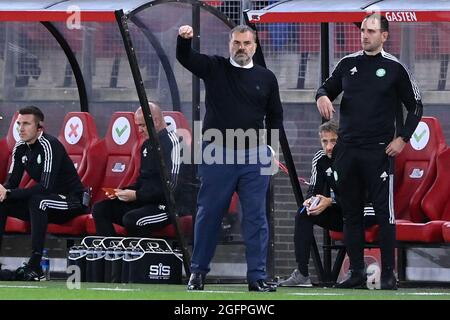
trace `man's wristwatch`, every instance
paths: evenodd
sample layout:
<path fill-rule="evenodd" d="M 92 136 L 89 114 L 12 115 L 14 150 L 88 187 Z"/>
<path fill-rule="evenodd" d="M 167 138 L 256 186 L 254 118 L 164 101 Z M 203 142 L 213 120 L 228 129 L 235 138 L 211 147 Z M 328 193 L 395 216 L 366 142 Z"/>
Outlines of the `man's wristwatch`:
<path fill-rule="evenodd" d="M 6 189 L 6 196 L 9 196 L 11 194 L 11 190 L 10 189 Z"/>
<path fill-rule="evenodd" d="M 400 136 L 405 143 L 408 143 L 410 139 L 409 137 Z"/>

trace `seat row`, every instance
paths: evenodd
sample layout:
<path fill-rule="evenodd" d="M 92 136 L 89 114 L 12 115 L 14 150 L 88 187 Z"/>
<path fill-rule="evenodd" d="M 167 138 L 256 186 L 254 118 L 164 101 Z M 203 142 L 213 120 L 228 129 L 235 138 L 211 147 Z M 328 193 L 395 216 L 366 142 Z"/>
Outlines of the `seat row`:
<path fill-rule="evenodd" d="M 408 243 L 437 244 L 450 241 L 450 149 L 446 144 L 444 135 L 438 119 L 431 117 L 423 117 L 420 122 L 409 142 L 395 161 L 394 184 L 394 208 L 396 220 L 397 241 Z M 378 241 L 378 226 L 376 225 L 366 230 L 366 242 L 371 243 Z M 333 240 L 342 240 L 342 233 L 336 232 L 329 232 Z"/>
<path fill-rule="evenodd" d="M 75 166 L 84 186 L 92 188 L 92 204 L 105 198 L 102 187 L 119 188 L 133 183 L 139 174 L 140 162 L 140 148 L 143 141 L 139 138 L 137 126 L 134 124 L 134 112 L 115 112 L 111 118 L 104 138 L 99 137 L 94 119 L 88 112 L 70 112 L 65 117 L 58 138 L 64 146 Z M 87 212 L 64 224 L 49 224 L 47 232 L 52 234 L 78 236 L 89 234 L 96 235 L 95 224 L 91 214 Z M 16 113 L 12 119 L 7 136 L 0 141 L 0 181 L 4 181 L 9 167 L 14 146 L 19 139 L 16 121 L 18 114 Z M 181 112 L 164 111 L 163 115 L 169 130 L 175 130 L 179 137 L 182 144 L 191 145 L 191 133 L 188 122 Z M 30 223 L 12 217 L 8 217 L 5 231 L 9 233 L 30 233 Z M 192 233 L 192 215 L 180 216 L 180 224 L 185 235 L 189 237 Z M 156 232 L 151 236 L 172 238 L 176 237 L 175 228 L 170 225 Z M 28 175 L 24 175 L 19 187 L 30 187 L 35 183 Z M 126 235 L 126 231 L 122 227 L 115 225 L 116 231 L 121 235 Z"/>

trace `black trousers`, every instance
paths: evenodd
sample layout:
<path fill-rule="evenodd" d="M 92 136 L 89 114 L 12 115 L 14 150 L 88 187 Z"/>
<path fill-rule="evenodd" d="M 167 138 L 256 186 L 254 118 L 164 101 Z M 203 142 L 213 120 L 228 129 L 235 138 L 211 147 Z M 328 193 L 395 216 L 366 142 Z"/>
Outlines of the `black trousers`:
<path fill-rule="evenodd" d="M 340 195 L 340 201 L 344 219 L 344 240 L 350 260 L 350 268 L 354 270 L 364 270 L 364 263 L 363 252 L 365 240 L 364 235 L 363 210 L 367 191 L 374 208 L 376 220 L 380 227 L 379 241 L 382 261 L 382 270 L 393 269 L 395 265 L 395 221 L 393 203 L 393 187 L 392 160 L 385 152 L 385 145 L 377 145 L 373 147 L 356 147 L 342 144 L 338 142 L 333 150 L 333 165 L 334 175 Z"/>
<path fill-rule="evenodd" d="M 26 200 L 7 200 L 0 204 L 0 244 L 5 228 L 7 215 L 26 221 L 30 221 L 31 227 L 32 249 L 33 253 L 41 254 L 43 250 L 48 223 L 62 224 L 85 212 L 87 209 L 81 203 L 81 195 L 71 195 L 63 196 L 54 194 L 48 195 L 35 195 Z"/>
<path fill-rule="evenodd" d="M 316 216 L 307 215 L 306 212 L 296 214 L 295 219 L 294 239 L 296 260 L 298 265 L 299 271 L 304 275 L 308 275 L 308 265 L 310 257 L 310 251 L 313 239 L 313 229 L 314 225 L 318 225 L 326 229 L 341 232 L 343 229 L 343 222 L 342 213 L 339 206 L 333 204 L 333 205 L 325 210 L 320 214 Z"/>
<path fill-rule="evenodd" d="M 169 224 L 170 224 L 169 216 L 165 207 L 157 204 L 143 204 L 136 201 L 130 202 L 126 202 L 115 199 L 111 200 L 107 199 L 99 202 L 94 205 L 92 212 L 96 226 L 97 235 L 104 236 L 117 236 L 112 223 L 118 224 L 125 227 L 131 236 L 142 237 L 148 237 L 152 231 L 157 230 Z"/>

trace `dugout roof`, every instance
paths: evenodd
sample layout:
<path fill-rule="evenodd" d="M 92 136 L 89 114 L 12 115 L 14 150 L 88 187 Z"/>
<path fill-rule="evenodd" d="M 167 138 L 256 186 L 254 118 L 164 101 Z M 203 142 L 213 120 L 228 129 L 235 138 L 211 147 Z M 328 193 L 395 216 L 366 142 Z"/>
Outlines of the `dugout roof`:
<path fill-rule="evenodd" d="M 297 23 L 304 22 L 302 23 L 339 22 L 348 22 L 361 21 L 366 14 L 372 12 L 380 12 L 386 15 L 389 21 L 411 22 L 450 21 L 450 0 L 410 0 L 406 1 L 402 0 L 383 0 L 379 1 L 361 0 L 345 0 L 341 1 L 329 0 L 285 0 L 266 7 L 260 10 L 251 10 L 247 12 L 250 22 L 257 23 L 279 23 L 286 22 Z"/>
<path fill-rule="evenodd" d="M 124 14 L 128 14 L 150 2 L 147 0 L 99 0 L 95 1 L 89 0 L 76 0 L 60 1 L 54 0 L 50 1 L 46 0 L 40 1 L 19 0 L 11 1 L 0 0 L 0 21 L 66 21 L 77 9 L 81 14 L 82 21 L 110 22 L 115 20 L 115 11 L 122 10 Z"/>

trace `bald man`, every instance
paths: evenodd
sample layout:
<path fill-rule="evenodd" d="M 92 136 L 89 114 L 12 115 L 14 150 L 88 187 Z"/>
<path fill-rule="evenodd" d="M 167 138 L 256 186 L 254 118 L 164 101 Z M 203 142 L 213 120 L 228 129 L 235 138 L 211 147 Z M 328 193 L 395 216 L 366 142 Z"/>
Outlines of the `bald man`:
<path fill-rule="evenodd" d="M 139 176 L 133 184 L 122 189 L 115 189 L 113 194 L 107 194 L 109 199 L 104 200 L 95 204 L 92 213 L 96 224 L 97 236 L 117 236 L 112 223 L 124 226 L 130 236 L 146 237 L 153 231 L 162 228 L 170 223 L 169 217 L 166 207 L 166 203 L 161 182 L 158 155 L 151 145 L 142 109 L 138 108 L 135 113 L 135 123 L 138 127 L 139 133 L 145 140 L 141 148 L 141 166 Z M 158 137 L 163 153 L 165 163 L 171 179 L 170 188 L 175 189 L 180 165 L 180 149 L 179 140 L 175 132 L 167 130 L 160 107 L 155 103 L 149 103 L 150 110 Z"/>

